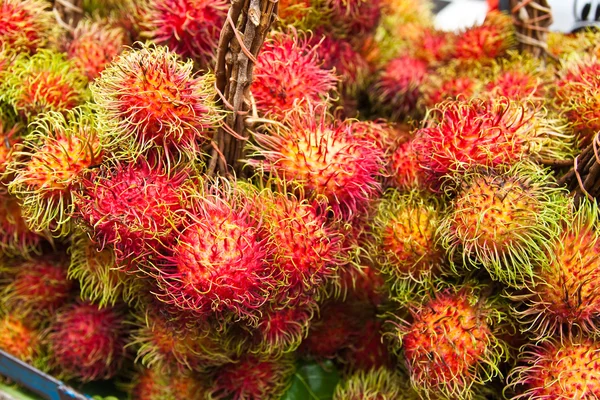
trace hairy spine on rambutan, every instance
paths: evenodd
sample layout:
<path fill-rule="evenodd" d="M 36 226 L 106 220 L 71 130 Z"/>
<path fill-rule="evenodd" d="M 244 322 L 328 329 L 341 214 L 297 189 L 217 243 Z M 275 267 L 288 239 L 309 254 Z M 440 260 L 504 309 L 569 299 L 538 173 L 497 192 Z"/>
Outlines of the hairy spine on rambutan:
<path fill-rule="evenodd" d="M 449 398 L 472 399 L 480 388 L 495 377 L 501 375 L 500 364 L 507 356 L 506 345 L 497 337 L 503 327 L 505 315 L 497 306 L 498 299 L 489 297 L 481 292 L 483 288 L 470 284 L 452 288 L 439 288 L 421 301 L 410 305 L 410 320 L 389 321 L 391 328 L 388 333 L 393 342 L 392 346 L 403 356 L 414 389 L 427 398 Z"/>
<path fill-rule="evenodd" d="M 31 325 L 31 321 L 26 318 L 13 316 L 11 314 L 0 317 L 0 349 L 1 349 L 22 361 L 41 370 L 47 370 L 47 363 L 44 345 L 44 332 Z"/>
<path fill-rule="evenodd" d="M 380 367 L 367 370 L 361 370 L 354 373 L 339 383 L 336 387 L 333 396 L 333 400 L 386 400 L 390 399 L 399 400 L 416 400 L 420 398 L 418 394 L 410 387 L 410 381 L 407 376 L 384 367 Z"/>
<path fill-rule="evenodd" d="M 562 220 L 569 208 L 565 190 L 557 187 L 550 172 L 529 161 L 522 161 L 511 166 L 497 169 L 474 168 L 465 172 L 461 178 L 456 178 L 456 183 L 460 185 L 448 212 L 441 222 L 438 228 L 442 246 L 447 250 L 452 267 L 456 272 L 460 267 L 473 268 L 485 268 L 494 280 L 498 280 L 512 287 L 528 286 L 535 275 L 535 266 L 553 256 L 550 243 L 557 238 Z"/>
<path fill-rule="evenodd" d="M 182 211 L 185 205 L 184 193 L 186 187 L 190 184 L 189 173 L 185 171 L 168 171 L 157 155 L 147 158 L 141 157 L 133 164 L 118 162 L 103 165 L 89 172 L 81 181 L 81 188 L 77 192 L 74 199 L 76 216 L 88 226 L 84 227 L 90 231 L 99 249 L 114 248 L 117 261 L 120 265 L 125 264 L 136 270 L 144 270 L 147 259 L 158 251 L 172 244 L 174 229 L 178 227 L 182 219 Z"/>
<path fill-rule="evenodd" d="M 40 48 L 45 47 L 58 33 L 58 25 L 53 14 L 49 2 L 42 0 L 2 0 L 0 3 L 0 20 L 3 22 L 0 25 L 0 47 L 7 47 L 15 49 L 16 51 L 33 54 Z"/>
<path fill-rule="evenodd" d="M 173 51 L 185 58 L 191 58 L 200 66 L 205 69 L 212 67 L 218 45 L 219 35 L 225 21 L 229 5 L 226 0 L 146 0 L 142 5 L 139 13 L 140 17 L 141 35 L 160 45 L 166 45 Z"/>
<path fill-rule="evenodd" d="M 427 197 L 415 191 L 405 194 L 391 188 L 383 197 L 374 220 L 375 239 L 369 252 L 380 270 L 387 278 L 390 288 L 390 297 L 403 303 L 420 288 L 429 286 L 434 278 L 442 274 L 445 261 L 445 254 L 438 242 L 439 233 L 437 232 L 444 210 L 443 205 L 432 196 Z"/>
<path fill-rule="evenodd" d="M 336 121 L 327 113 L 327 104 L 297 103 L 280 124 L 269 126 L 266 133 L 254 133 L 257 144 L 252 148 L 255 152 L 247 163 L 259 170 L 269 173 L 274 179 L 283 181 L 289 188 L 296 188 L 308 198 L 323 202 L 331 208 L 335 216 L 352 216 L 365 211 L 382 188 L 378 179 L 383 170 L 383 156 L 375 145 L 366 140 L 354 137 L 352 133 L 353 122 L 349 120 L 342 122 Z"/>
<path fill-rule="evenodd" d="M 185 62 L 176 54 L 164 47 L 148 44 L 126 51 L 114 60 L 90 86 L 94 100 L 98 103 L 99 119 L 106 127 L 100 130 L 101 143 L 113 151 L 115 157 L 131 160 L 153 148 L 162 149 L 171 163 L 176 163 L 183 156 L 188 161 L 195 160 L 202 151 L 202 146 L 211 136 L 223 115 L 215 105 L 214 76 L 209 73 L 198 75 L 193 72 L 193 63 L 189 61 Z"/>
<path fill-rule="evenodd" d="M 259 113 L 279 119 L 284 116 L 293 106 L 296 101 L 305 101 L 318 102 L 326 98 L 335 87 L 337 79 L 333 71 L 323 69 L 318 61 L 317 48 L 309 46 L 308 39 L 294 31 L 287 33 L 274 33 L 265 43 L 257 58 L 251 90 Z"/>
<path fill-rule="evenodd" d="M 97 78 L 100 74 L 119 53 L 123 50 L 123 46 L 127 43 L 126 33 L 119 27 L 114 26 L 107 20 L 99 20 L 83 19 L 77 25 L 72 34 L 72 38 L 64 46 L 67 55 L 73 62 L 87 77 L 91 81 Z"/>
<path fill-rule="evenodd" d="M 117 308 L 101 308 L 89 303 L 78 303 L 67 306 L 57 313 L 48 334 L 47 340 L 51 355 L 50 360 L 53 368 L 59 376 L 67 379 L 74 378 L 84 382 L 102 379 L 110 379 L 118 373 L 124 361 L 126 356 L 124 347 L 126 343 L 127 333 L 124 314 Z"/>
<path fill-rule="evenodd" d="M 0 114 L 0 142 L 5 145 L 0 146 L 0 182 L 9 181 L 13 178 L 10 176 L 5 176 L 7 166 L 12 159 L 16 149 L 18 149 L 22 140 L 20 134 L 24 127 L 20 123 L 12 121 L 12 119 Z M 3 109 L 0 113 L 4 114 Z"/>
<path fill-rule="evenodd" d="M 63 112 L 74 108 L 85 100 L 87 80 L 83 74 L 61 53 L 50 50 L 43 49 L 30 57 L 22 55 L 17 58 L 5 75 L 0 90 L 0 100 L 4 101 L 12 107 L 18 115 L 27 120 L 31 120 L 40 113 L 51 111 Z"/>
<path fill-rule="evenodd" d="M 520 293 L 511 293 L 510 298 L 518 303 L 514 306 L 517 316 L 525 330 L 529 331 L 539 339 L 551 336 L 571 335 L 578 333 L 592 335 L 600 332 L 600 232 L 599 211 L 597 203 L 584 199 L 576 210 L 572 203 L 572 209 L 565 217 L 560 226 L 560 230 L 557 236 L 548 239 L 548 251 L 554 256 L 545 260 L 536 270 L 532 285 Z"/>
<path fill-rule="evenodd" d="M 102 163 L 103 151 L 98 140 L 95 119 L 90 110 L 86 108 L 78 108 L 64 113 L 49 112 L 38 117 L 32 126 L 33 130 L 19 151 L 14 154 L 12 162 L 7 166 L 7 173 L 13 175 L 13 179 L 8 185 L 9 192 L 19 198 L 24 218 L 30 229 L 36 232 L 48 231 L 57 237 L 63 237 L 69 234 L 72 228 L 71 219 L 73 211 L 73 192 L 78 181 L 87 169 Z"/>
<path fill-rule="evenodd" d="M 600 344 L 596 339 L 578 336 L 560 339 L 549 337 L 541 342 L 534 345 L 528 345 L 523 348 L 519 357 L 523 365 L 518 366 L 512 370 L 508 378 L 508 385 L 505 391 L 505 398 L 509 398 L 506 392 L 515 391 L 515 395 L 510 397 L 513 400 L 538 400 L 547 399 L 560 400 L 583 399 L 594 399 L 600 397 Z"/>
<path fill-rule="evenodd" d="M 0 252 L 4 255 L 10 257 L 19 257 L 28 258 L 32 256 L 41 254 L 43 244 L 46 239 L 50 239 L 50 235 L 46 232 L 40 233 L 36 233 L 29 230 L 23 218 L 20 206 L 17 199 L 9 195 L 0 192 Z"/>
<path fill-rule="evenodd" d="M 365 35 L 375 30 L 381 17 L 382 0 L 325 0 L 324 5 L 331 18 L 331 23 L 338 36 L 344 36 Z"/>
<path fill-rule="evenodd" d="M 133 377 L 132 381 L 128 388 L 131 400 L 206 400 L 207 384 L 201 375 L 193 373 L 181 373 L 167 374 L 155 369 L 143 369 Z"/>
<path fill-rule="evenodd" d="M 263 235 L 264 223 L 257 214 L 257 198 L 241 190 L 236 184 L 225 179 L 206 181 L 206 187 L 201 189 L 196 195 L 192 195 L 186 216 L 171 245 L 157 260 L 158 283 L 162 290 L 160 297 L 177 308 L 203 316 L 217 315 L 220 320 L 245 319 L 252 323 L 274 289 L 273 271 L 268 268 L 266 240 Z"/>

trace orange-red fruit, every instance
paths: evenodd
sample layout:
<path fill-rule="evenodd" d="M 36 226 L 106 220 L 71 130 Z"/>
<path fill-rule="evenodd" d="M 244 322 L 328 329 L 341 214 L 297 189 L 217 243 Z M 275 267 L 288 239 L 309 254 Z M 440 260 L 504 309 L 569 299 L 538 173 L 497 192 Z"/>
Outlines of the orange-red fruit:
<path fill-rule="evenodd" d="M 397 145 L 390 158 L 388 166 L 390 178 L 392 185 L 403 191 L 409 191 L 416 188 L 421 188 L 425 185 L 424 173 L 418 161 L 417 155 L 413 147 L 412 140 L 408 140 Z"/>
<path fill-rule="evenodd" d="M 318 101 L 324 98 L 334 89 L 337 82 L 334 72 L 321 68 L 316 50 L 308 45 L 307 40 L 294 33 L 290 34 L 278 33 L 266 41 L 258 57 L 254 72 L 254 79 L 251 86 L 251 91 L 254 97 L 259 112 L 269 116 L 282 117 L 293 105 L 296 100 Z"/>
<path fill-rule="evenodd" d="M 15 317 L 11 315 L 7 315 L 0 319 L 0 348 L 17 358 L 27 363 L 38 367 L 41 360 L 42 352 L 42 334 L 28 325 L 25 319 Z"/>
<path fill-rule="evenodd" d="M 41 247 L 43 240 L 43 236 L 29 230 L 22 216 L 21 208 L 17 200 L 11 196 L 0 193 L 0 251 L 5 255 L 10 256 L 27 257 L 33 254 L 37 254 L 41 251 Z"/>
<path fill-rule="evenodd" d="M 145 369 L 134 379 L 131 394 L 133 400 L 205 400 L 206 393 L 207 389 L 200 377 L 193 374 L 185 374 L 179 373 L 169 374 L 165 374 L 155 369 Z"/>
<path fill-rule="evenodd" d="M 511 16 L 496 11 L 492 11 L 487 15 L 486 19 L 482 25 L 474 26 L 459 34 L 455 41 L 454 48 L 454 57 L 462 62 L 469 62 L 486 64 L 499 57 L 505 54 L 507 50 L 511 47 L 514 41 L 514 29 Z"/>
<path fill-rule="evenodd" d="M 31 53 L 35 53 L 37 49 L 45 46 L 54 34 L 56 23 L 55 17 L 51 11 L 51 4 L 44 0 L 0 0 L 0 37 L 0 48 L 5 47 L 12 48 L 19 52 Z"/>
<path fill-rule="evenodd" d="M 525 365 L 518 366 L 511 373 L 509 377 L 509 386 L 517 392 L 511 399 L 536 400 L 548 399 L 559 400 L 586 399 L 595 399 L 600 397 L 600 344 L 592 338 L 574 337 L 561 340 L 550 338 L 536 346 L 531 345 L 527 346 L 519 358 Z"/>
<path fill-rule="evenodd" d="M 51 360 L 54 367 L 60 375 L 66 378 L 76 378 L 84 382 L 102 379 L 110 379 L 118 373 L 125 359 L 125 347 L 127 334 L 125 326 L 125 320 L 120 311 L 114 308 L 99 308 L 94 304 L 81 303 L 70 306 L 60 311 L 56 316 L 48 336 L 48 342 L 51 354 Z"/>
<path fill-rule="evenodd" d="M 382 7 L 381 0 L 326 0 L 325 5 L 330 14 L 332 24 L 340 30 L 339 34 L 352 36 L 355 35 L 364 35 L 374 30 L 377 26 L 381 17 Z"/>

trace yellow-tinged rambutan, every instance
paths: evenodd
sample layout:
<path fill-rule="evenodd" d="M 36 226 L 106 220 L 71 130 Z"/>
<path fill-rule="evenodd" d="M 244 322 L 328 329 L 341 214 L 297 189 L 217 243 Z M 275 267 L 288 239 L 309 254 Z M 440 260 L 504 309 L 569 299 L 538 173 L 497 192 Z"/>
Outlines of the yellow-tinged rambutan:
<path fill-rule="evenodd" d="M 278 3 L 278 16 L 283 26 L 293 26 L 296 28 L 304 30 L 309 30 L 320 24 L 325 10 L 319 6 L 322 0 L 280 0 Z"/>
<path fill-rule="evenodd" d="M 22 55 L 16 59 L 5 75 L 0 90 L 0 98 L 12 107 L 18 115 L 25 119 L 31 119 L 41 113 L 51 111 L 63 112 L 74 108 L 85 100 L 87 79 L 74 65 L 71 61 L 67 60 L 64 54 L 49 50 L 43 49 L 30 57 Z"/>
<path fill-rule="evenodd" d="M 520 365 L 513 369 L 508 378 L 508 387 L 517 393 L 510 398 L 514 400 L 550 400 L 595 399 L 600 397 L 600 343 L 595 339 L 577 336 L 562 339 L 549 338 L 535 345 L 528 345 L 523 348 L 519 359 L 526 365 Z"/>
<path fill-rule="evenodd" d="M 259 112 L 268 116 L 281 118 L 292 108 L 296 100 L 306 100 L 316 102 L 325 98 L 335 87 L 337 80 L 334 71 L 322 69 L 318 59 L 317 49 L 308 45 L 308 39 L 294 31 L 287 33 L 279 32 L 272 35 L 265 43 L 257 58 L 251 90 Z"/>
<path fill-rule="evenodd" d="M 360 370 L 349 376 L 338 384 L 333 395 L 333 400 L 416 400 L 421 398 L 410 385 L 410 381 L 408 377 L 400 373 L 383 367 L 366 370 Z"/>
<path fill-rule="evenodd" d="M 52 6 L 50 2 L 45 0 L 0 0 L 0 38 L 0 47 L 6 46 L 15 49 L 16 51 L 33 54 L 40 48 L 45 47 L 48 43 L 57 33 L 57 24 L 54 16 L 51 10 Z"/>
<path fill-rule="evenodd" d="M 83 173 L 90 168 L 98 165 L 102 162 L 103 152 L 99 142 L 94 117 L 89 109 L 78 108 L 64 113 L 51 112 L 39 116 L 33 124 L 33 130 L 19 151 L 14 153 L 12 162 L 7 166 L 7 173 L 13 175 L 13 179 L 8 185 L 8 191 L 20 199 L 24 219 L 30 228 L 36 232 L 50 231 L 56 237 L 66 236 L 71 230 L 71 218 L 73 211 L 73 204 L 72 200 L 74 188 Z"/>
<path fill-rule="evenodd" d="M 561 225 L 560 234 L 548 241 L 549 251 L 553 256 L 536 269 L 533 283 L 525 292 L 511 295 L 511 299 L 520 302 L 515 307 L 517 315 L 526 328 L 539 338 L 576 333 L 594 334 L 600 332 L 600 231 L 599 212 L 597 203 L 583 200 L 577 209 L 568 214 Z"/>
<path fill-rule="evenodd" d="M 48 334 L 47 340 L 50 351 L 50 361 L 58 376 L 67 379 L 76 378 L 83 382 L 112 378 L 118 373 L 125 360 L 125 348 L 127 333 L 125 318 L 120 309 L 107 307 L 101 309 L 95 305 L 87 303 L 78 303 L 65 307 L 57 313 Z"/>
<path fill-rule="evenodd" d="M 203 381 L 202 376 L 192 373 L 181 374 L 183 373 L 165 374 L 155 369 L 143 369 L 140 373 L 135 376 L 130 386 L 130 400 L 205 400 L 208 389 L 207 383 Z"/>
<path fill-rule="evenodd" d="M 123 47 L 127 42 L 126 33 L 119 27 L 114 26 L 107 20 L 100 20 L 96 21 L 89 19 L 84 19 L 79 22 L 72 34 L 72 38 L 65 46 L 65 51 L 69 59 L 73 60 L 75 66 L 81 70 L 87 77 L 91 81 L 97 78 L 105 68 L 123 49 Z"/>
<path fill-rule="evenodd" d="M 568 203 L 565 191 L 557 186 L 550 172 L 529 161 L 522 161 L 512 166 L 494 170 L 475 168 L 464 173 L 461 178 L 456 178 L 460 186 L 452 202 L 449 212 L 440 223 L 438 230 L 443 247 L 447 250 L 453 269 L 484 267 L 494 280 L 498 280 L 510 286 L 519 287 L 528 286 L 535 274 L 535 266 L 553 257 L 551 242 L 557 238 L 561 222 L 568 209 Z"/>
<path fill-rule="evenodd" d="M 140 17 L 141 35 L 160 45 L 165 45 L 185 59 L 189 57 L 205 69 L 212 67 L 212 62 L 216 56 L 216 50 L 218 46 L 219 35 L 223 27 L 229 6 L 227 0 L 145 0 L 142 4 L 140 11 Z"/>
<path fill-rule="evenodd" d="M 203 75 L 194 74 L 192 61 L 183 62 L 179 56 L 165 47 L 141 44 L 138 48 L 126 51 L 114 60 L 91 85 L 92 95 L 99 107 L 99 118 L 106 126 L 101 131 L 100 141 L 113 151 L 116 157 L 134 159 L 140 154 L 152 148 L 162 148 L 170 161 L 179 160 L 183 154 L 190 160 L 196 159 L 201 152 L 202 145 L 209 140 L 222 115 L 215 106 L 214 76 L 208 72 Z"/>
<path fill-rule="evenodd" d="M 29 230 L 22 216 L 22 211 L 17 199 L 7 194 L 0 193 L 0 253 L 10 257 L 28 257 L 41 254 L 41 248 L 45 238 L 50 235 L 46 233 L 35 233 Z"/>
<path fill-rule="evenodd" d="M 383 164 L 383 156 L 374 143 L 353 136 L 353 121 L 349 120 L 342 122 L 334 120 L 327 112 L 327 104 L 297 103 L 294 108 L 288 112 L 281 124 L 269 126 L 266 133 L 255 133 L 256 144 L 254 156 L 262 158 L 251 159 L 246 162 L 261 171 L 270 173 L 274 178 L 282 180 L 291 188 L 297 188 L 311 198 L 323 201 L 331 208 L 336 216 L 350 216 L 364 211 L 380 191 L 381 186 L 378 180 L 382 172 Z"/>
<path fill-rule="evenodd" d="M 379 205 L 378 211 L 374 219 L 375 240 L 369 253 L 382 273 L 386 276 L 391 288 L 390 297 L 403 303 L 420 287 L 429 285 L 434 278 L 442 273 L 442 268 L 445 261 L 445 253 L 438 242 L 439 234 L 437 230 L 442 218 L 443 208 L 433 196 L 427 197 L 415 191 L 405 194 L 391 188 L 384 196 Z"/>
<path fill-rule="evenodd" d="M 43 342 L 44 333 L 31 326 L 29 321 L 24 318 L 17 318 L 12 315 L 7 315 L 0 318 L 0 348 L 10 354 L 22 361 L 40 369 L 45 369 L 45 364 Z"/>
<path fill-rule="evenodd" d="M 548 53 L 559 59 L 568 59 L 577 53 L 577 57 L 584 53 L 598 57 L 600 56 L 600 32 L 592 26 L 591 29 L 582 30 L 575 33 L 567 33 L 555 31 L 549 31 L 547 41 Z"/>
<path fill-rule="evenodd" d="M 4 116 L 0 114 L 0 181 L 9 180 L 13 177 L 3 177 L 3 175 L 6 171 L 7 166 L 12 159 L 15 149 L 17 149 L 22 139 L 21 139 L 20 134 L 23 128 L 21 124 L 13 121 L 9 118 L 4 118 Z M 1 110 L 0 113 L 3 113 Z"/>
<path fill-rule="evenodd" d="M 208 399 L 213 400 L 227 398 L 234 400 L 273 400 L 281 398 L 291 383 L 291 378 L 295 370 L 294 359 L 289 354 L 278 357 L 262 358 L 252 355 L 246 355 L 235 363 L 227 364 L 216 371 L 212 380 L 211 390 L 208 395 Z"/>
<path fill-rule="evenodd" d="M 421 302 L 415 303 L 410 306 L 411 319 L 393 324 L 388 334 L 394 342 L 392 346 L 401 351 L 413 388 L 426 398 L 447 398 L 472 399 L 479 388 L 497 376 L 501 376 L 500 363 L 508 356 L 506 346 L 497 336 L 503 327 L 504 314 L 496 306 L 497 299 L 488 297 L 482 293 L 482 288 L 472 285 L 462 285 L 458 287 L 435 290 Z"/>

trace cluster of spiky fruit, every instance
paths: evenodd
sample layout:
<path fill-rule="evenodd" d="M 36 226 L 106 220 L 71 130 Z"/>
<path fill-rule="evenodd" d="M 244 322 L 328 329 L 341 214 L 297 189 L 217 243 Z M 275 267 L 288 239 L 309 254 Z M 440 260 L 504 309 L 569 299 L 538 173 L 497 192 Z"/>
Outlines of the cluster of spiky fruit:
<path fill-rule="evenodd" d="M 559 179 L 581 148 L 592 141 L 600 124 L 599 35 L 588 31 L 567 38 L 553 33 L 548 50 L 557 57 L 544 64 L 518 50 L 511 16 L 491 11 L 484 22 L 456 33 L 435 30 L 428 2 L 401 0 L 303 0 L 278 2 L 279 17 L 253 63 L 252 78 L 239 119 L 247 122 L 248 139 L 241 160 L 244 169 L 236 176 L 213 176 L 211 154 L 231 112 L 216 88 L 215 60 L 221 29 L 235 25 L 228 1 L 174 0 L 82 1 L 84 16 L 71 31 L 55 21 L 52 2 L 44 0 L 0 0 L 0 349 L 74 384 L 113 379 L 135 400 L 216 399 L 255 400 L 289 398 L 298 392 L 334 399 L 484 399 L 577 399 L 600 397 L 600 380 L 599 211 L 595 200 L 573 201 Z M 303 377 L 307 366 L 331 370 L 342 379 L 327 395 Z M 238 32 L 229 49 L 234 52 L 249 32 Z M 231 51 L 225 58 L 228 71 L 239 67 Z M 250 23 L 257 15 L 241 13 Z"/>

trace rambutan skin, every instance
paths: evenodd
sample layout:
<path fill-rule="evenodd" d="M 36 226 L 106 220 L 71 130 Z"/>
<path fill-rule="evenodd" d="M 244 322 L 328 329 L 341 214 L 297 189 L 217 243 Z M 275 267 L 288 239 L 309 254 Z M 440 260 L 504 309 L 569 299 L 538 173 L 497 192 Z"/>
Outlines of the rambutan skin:
<path fill-rule="evenodd" d="M 464 63 L 479 63 L 484 65 L 505 54 L 508 49 L 515 43 L 515 33 L 513 23 L 510 15 L 495 11 L 492 11 L 487 14 L 486 19 L 483 24 L 469 28 L 458 34 L 454 44 L 454 57 Z"/>
<path fill-rule="evenodd" d="M 335 29 L 338 31 L 338 36 L 343 36 L 364 35 L 373 31 L 377 26 L 381 17 L 382 9 L 381 0 L 326 0 L 325 5 Z"/>
<path fill-rule="evenodd" d="M 39 255 L 45 238 L 50 235 L 43 233 L 35 233 L 29 230 L 23 218 L 21 208 L 17 199 L 7 194 L 0 194 L 0 252 L 6 256 L 11 257 L 21 257 L 28 258 L 34 255 Z"/>
<path fill-rule="evenodd" d="M 22 361 L 39 368 L 44 369 L 45 365 L 43 343 L 44 333 L 30 326 L 26 319 L 20 318 L 16 318 L 10 314 L 0 319 L 0 348 Z"/>
<path fill-rule="evenodd" d="M 124 317 L 117 308 L 99 308 L 95 305 L 86 303 L 79 303 L 68 306 L 56 314 L 56 318 L 51 328 L 47 339 L 51 354 L 51 360 L 54 368 L 63 378 L 76 378 L 84 382 L 114 377 L 119 371 L 125 359 L 125 347 L 127 336 L 127 331 Z"/>
<path fill-rule="evenodd" d="M 205 400 L 207 391 L 206 384 L 201 378 L 195 374 L 183 374 L 179 373 L 175 374 L 165 374 L 155 369 L 144 369 L 134 377 L 130 391 L 132 400 L 179 400 L 183 399 L 190 400 Z"/>
<path fill-rule="evenodd" d="M 139 23 L 142 28 L 141 35 L 160 45 L 166 45 L 173 51 L 185 58 L 190 58 L 203 67 L 209 67 L 215 57 L 220 32 L 224 24 L 229 4 L 224 0 L 148 0 L 141 6 Z"/>
<path fill-rule="evenodd" d="M 295 101 L 305 100 L 317 102 L 326 97 L 335 87 L 337 79 L 333 71 L 322 69 L 319 63 L 317 51 L 314 47 L 310 47 L 307 39 L 294 32 L 288 34 L 282 33 L 276 33 L 265 42 L 261 51 L 257 58 L 251 90 L 259 112 L 267 116 L 283 117 L 292 107 Z"/>
<path fill-rule="evenodd" d="M 40 48 L 44 47 L 57 33 L 57 25 L 53 14 L 47 1 L 41 0 L 2 0 L 0 3 L 0 20 L 3 22 L 0 25 L 0 47 L 7 47 L 12 48 L 19 52 L 34 53 Z"/>
<path fill-rule="evenodd" d="M 354 373 L 342 381 L 337 385 L 333 396 L 333 400 L 385 400 L 389 399 L 402 400 L 418 400 L 420 397 L 410 386 L 409 378 L 384 367 L 367 370 L 362 370 Z"/>

